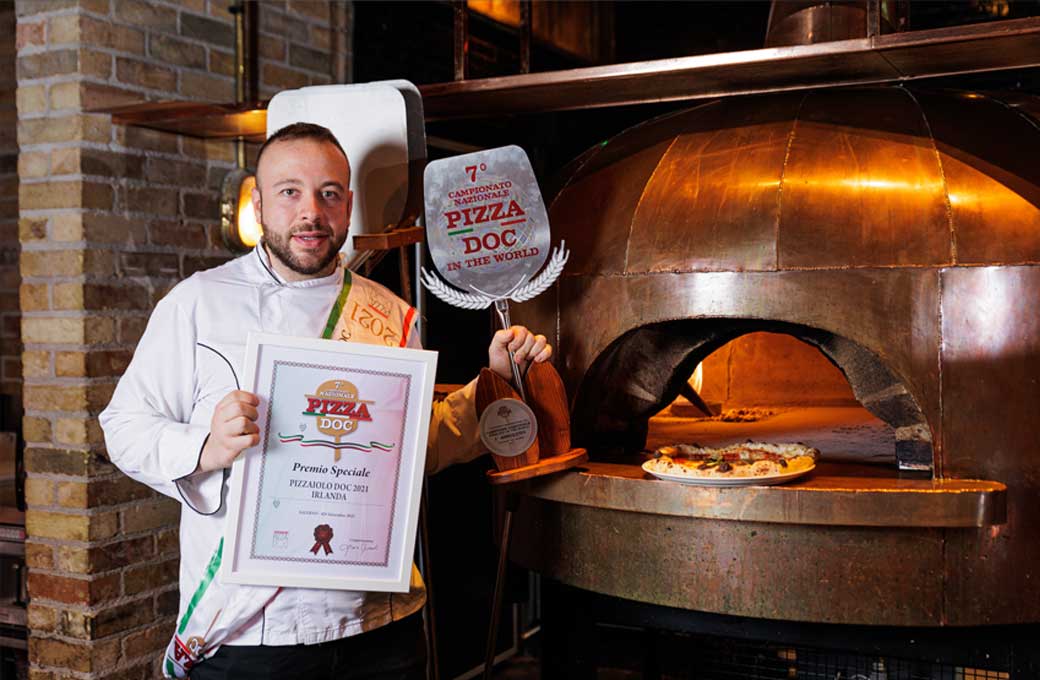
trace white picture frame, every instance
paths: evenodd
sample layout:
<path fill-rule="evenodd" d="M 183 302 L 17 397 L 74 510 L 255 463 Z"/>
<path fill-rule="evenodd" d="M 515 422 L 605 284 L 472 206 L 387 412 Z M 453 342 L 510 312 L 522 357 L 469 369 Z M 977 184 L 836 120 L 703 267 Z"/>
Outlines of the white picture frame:
<path fill-rule="evenodd" d="M 257 394 L 260 443 L 242 453 L 231 467 L 221 577 L 226 583 L 366 591 L 405 592 L 409 589 L 437 360 L 437 352 L 329 340 L 250 333 L 247 341 L 243 389 Z"/>

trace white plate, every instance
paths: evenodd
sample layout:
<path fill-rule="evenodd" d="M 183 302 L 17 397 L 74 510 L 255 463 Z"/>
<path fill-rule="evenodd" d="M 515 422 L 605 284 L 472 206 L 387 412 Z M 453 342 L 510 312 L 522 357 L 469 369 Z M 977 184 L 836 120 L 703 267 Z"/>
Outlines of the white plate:
<path fill-rule="evenodd" d="M 647 467 L 654 461 L 648 460 L 641 466 L 644 471 L 662 480 L 677 482 L 683 484 L 699 486 L 728 487 L 781 484 L 802 476 L 814 470 L 815 466 L 799 471 L 767 476 L 755 477 L 716 478 L 706 477 L 693 477 L 657 472 Z"/>

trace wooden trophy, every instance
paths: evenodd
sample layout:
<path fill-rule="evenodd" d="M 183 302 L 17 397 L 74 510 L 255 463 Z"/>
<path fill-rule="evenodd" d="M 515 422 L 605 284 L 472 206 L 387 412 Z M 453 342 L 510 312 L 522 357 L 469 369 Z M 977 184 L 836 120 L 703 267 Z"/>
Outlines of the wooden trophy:
<path fill-rule="evenodd" d="M 548 218 L 537 181 L 526 153 L 515 145 L 437 160 L 427 165 L 424 176 L 426 233 L 430 254 L 439 273 L 423 269 L 421 279 L 428 290 L 447 303 L 465 309 L 485 309 L 493 305 L 503 328 L 510 328 L 508 301 L 526 302 L 549 288 L 561 273 L 569 255 L 563 242 L 550 253 L 550 234 Z M 513 384 L 487 369 L 482 370 L 476 390 L 482 441 L 492 453 L 498 470 L 487 474 L 491 484 L 505 484 L 565 470 L 587 460 L 586 451 L 571 448 L 568 406 L 563 384 L 555 369 L 547 363 L 532 365 L 524 377 L 512 360 Z M 514 504 L 518 495 L 507 492 L 496 583 L 486 650 L 484 679 L 491 675 Z"/>
<path fill-rule="evenodd" d="M 500 484 L 532 478 L 564 470 L 585 462 L 588 458 L 586 450 L 571 448 L 569 410 L 564 385 L 555 368 L 549 363 L 532 364 L 524 378 L 526 402 L 536 419 L 537 435 L 531 445 L 518 455 L 506 456 L 491 452 L 497 469 L 488 473 L 489 483 Z M 483 415 L 490 406 L 502 399 L 520 400 L 520 396 L 508 382 L 486 367 L 481 372 L 478 380 L 476 397 L 478 414 Z"/>

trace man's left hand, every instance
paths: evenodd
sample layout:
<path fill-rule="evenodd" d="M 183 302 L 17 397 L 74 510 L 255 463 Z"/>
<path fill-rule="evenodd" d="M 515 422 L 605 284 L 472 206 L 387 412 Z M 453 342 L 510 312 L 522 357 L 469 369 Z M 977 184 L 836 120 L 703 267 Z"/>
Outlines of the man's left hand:
<path fill-rule="evenodd" d="M 516 363 L 523 369 L 528 362 L 532 361 L 539 363 L 548 360 L 552 354 L 552 349 L 544 335 L 536 335 L 524 326 L 515 325 L 510 328 L 497 331 L 493 337 L 489 349 L 489 368 L 508 381 L 512 380 L 509 352 L 513 352 Z"/>

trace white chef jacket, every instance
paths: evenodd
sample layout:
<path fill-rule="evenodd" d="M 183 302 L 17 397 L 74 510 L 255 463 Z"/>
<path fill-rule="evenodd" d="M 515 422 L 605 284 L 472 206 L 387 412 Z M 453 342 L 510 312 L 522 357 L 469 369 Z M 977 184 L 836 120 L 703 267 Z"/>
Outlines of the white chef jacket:
<path fill-rule="evenodd" d="M 100 419 L 111 460 L 127 475 L 181 502 L 180 620 L 224 529 L 224 471 L 195 474 L 215 405 L 240 383 L 247 333 L 251 331 L 319 338 L 342 286 L 345 266 L 322 278 L 287 283 L 272 270 L 264 250 L 258 246 L 253 252 L 184 280 L 158 303 L 128 367 Z M 285 588 L 257 615 L 223 643 L 237 645 L 282 645 L 319 643 L 352 635 L 396 621 L 422 608 L 426 596 L 420 574 L 413 568 L 410 593 L 387 593 Z M 434 406 L 426 463 L 427 473 L 480 455 L 473 382 Z M 351 295 L 383 304 L 404 305 L 384 287 L 352 273 Z M 413 321 L 408 316 L 402 337 L 407 346 L 420 347 Z M 210 587 L 233 589 L 239 586 L 221 583 L 219 577 Z"/>

